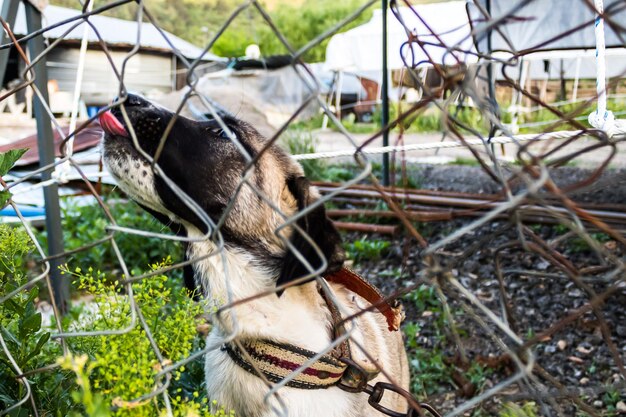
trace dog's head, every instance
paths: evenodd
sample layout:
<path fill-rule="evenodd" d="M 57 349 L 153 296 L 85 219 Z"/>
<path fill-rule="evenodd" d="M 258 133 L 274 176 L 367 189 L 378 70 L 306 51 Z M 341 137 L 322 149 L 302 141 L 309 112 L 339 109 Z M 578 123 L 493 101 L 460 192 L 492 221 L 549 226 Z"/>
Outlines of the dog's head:
<path fill-rule="evenodd" d="M 307 236 L 288 226 L 281 235 L 317 270 L 323 263 L 315 247 L 319 248 L 328 264 L 326 272 L 333 272 L 341 268 L 344 258 L 339 234 L 326 216 L 323 206 L 311 207 L 319 197 L 303 174 L 302 168 L 277 146 L 273 145 L 264 150 L 268 142 L 249 124 L 231 117 L 224 117 L 223 122 L 237 139 L 235 142 L 216 120 L 196 121 L 179 116 L 136 95 L 128 95 L 123 105 L 141 152 L 136 147 L 120 108 L 116 107 L 100 116 L 100 122 L 104 130 L 103 151 L 104 162 L 123 190 L 158 219 L 178 233 L 188 233 L 193 229 L 204 233 L 208 231 L 207 224 L 189 206 L 185 199 L 168 184 L 142 153 L 146 154 L 152 159 L 157 155 L 156 163 L 166 177 L 170 179 L 216 223 L 224 216 L 224 222 L 220 229 L 226 245 L 248 251 L 279 269 L 277 285 L 284 284 L 307 274 L 307 269 L 276 232 L 286 219 L 270 206 L 272 205 L 288 217 L 306 210 L 296 223 Z M 250 167 L 244 155 L 245 151 L 256 162 Z M 247 177 L 247 182 L 241 186 L 242 177 Z M 160 140 L 169 129 L 164 141 Z"/>

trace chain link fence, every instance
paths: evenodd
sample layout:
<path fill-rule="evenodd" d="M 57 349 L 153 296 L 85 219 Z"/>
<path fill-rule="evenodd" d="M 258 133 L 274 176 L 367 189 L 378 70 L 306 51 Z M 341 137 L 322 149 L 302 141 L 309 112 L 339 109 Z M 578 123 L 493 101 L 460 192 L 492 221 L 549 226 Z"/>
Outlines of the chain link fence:
<path fill-rule="evenodd" d="M 547 94 L 549 80 L 534 82 L 527 65 L 532 54 L 591 28 L 598 8 L 586 0 L 575 0 L 589 10 L 590 21 L 520 48 L 508 36 L 515 24 L 542 19 L 525 9 L 533 1 L 515 1 L 500 10 L 492 9 L 489 1 L 468 4 L 472 25 L 459 28 L 467 33 L 451 44 L 425 20 L 416 4 L 391 0 L 389 18 L 399 22 L 407 37 L 400 50 L 389 51 L 405 65 L 391 77 L 401 94 L 415 90 L 420 97 L 409 101 L 404 94 L 388 124 L 365 137 L 346 127 L 328 93 L 302 56 L 378 3 L 372 0 L 298 49 L 291 46 L 260 1 L 243 1 L 204 47 L 206 54 L 231 23 L 249 11 L 258 13 L 287 51 L 291 65 L 309 92 L 296 112 L 270 137 L 261 152 L 251 156 L 235 134 L 226 135 L 241 151 L 246 168 L 235 190 L 251 190 L 285 220 L 278 230 L 299 228 L 298 220 L 315 210 L 317 204 L 287 217 L 251 179 L 258 160 L 285 136 L 307 106 L 316 106 L 336 131 L 333 139 L 344 146 L 294 156 L 305 165 L 313 161 L 349 166 L 348 175 L 338 182 L 319 182 L 320 204 L 333 204 L 327 213 L 335 219 L 350 219 L 353 230 L 396 233 L 391 237 L 375 234 L 371 241 L 385 241 L 399 272 L 393 275 L 370 266 L 360 271 L 384 289 L 388 300 L 402 300 L 408 307 L 404 331 L 414 380 L 413 393 L 448 416 L 467 415 L 616 415 L 624 411 L 624 248 L 624 206 L 620 200 L 599 203 L 595 197 L 622 187 L 623 132 L 620 123 L 590 128 L 586 116 L 609 91 L 608 108 L 618 102 L 625 68 L 611 69 L 613 76 L 605 86 L 583 98 Z M 146 273 L 133 271 L 116 240 L 121 234 L 169 240 L 187 245 L 199 239 L 123 226 L 72 153 L 72 139 L 97 121 L 98 114 L 68 131 L 63 128 L 48 105 L 47 94 L 36 82 L 35 66 L 63 40 L 61 36 L 39 52 L 28 51 L 24 43 L 43 36 L 51 25 L 17 39 L 5 21 L 2 26 L 11 40 L 1 48 L 14 48 L 26 66 L 19 83 L 3 94 L 2 101 L 27 89 L 40 101 L 62 141 L 62 157 L 2 186 L 7 191 L 67 164 L 81 175 L 84 189 L 93 196 L 106 219 L 106 237 L 82 242 L 72 251 L 49 255 L 39 242 L 36 231 L 14 202 L 9 201 L 39 256 L 25 283 L 13 287 L 6 275 L 0 305 L 4 311 L 38 285 L 52 302 L 54 330 L 43 343 L 56 344 L 74 365 L 78 359 L 72 340 L 110 338 L 139 329 L 141 337 L 146 338 L 158 362 L 151 391 L 131 394 L 105 407 L 128 412 L 157 399 L 165 415 L 173 415 L 173 385 L 180 377 L 180 367 L 188 367 L 222 346 L 207 344 L 173 361 L 162 348 L 162 336 L 145 320 L 147 297 L 135 297 L 136 285 L 189 267 L 200 259 L 177 261 Z M 56 304 L 50 274 L 60 259 L 107 244 L 116 256 L 118 293 L 128 304 L 110 319 L 111 326 L 85 331 L 88 326 L 66 326 Z M 490 183 L 488 195 L 450 190 L 421 190 L 408 187 L 418 154 L 444 152 L 458 148 L 471 177 Z M 34 395 L 33 375 L 61 373 L 61 362 L 24 370 L 18 363 L 23 354 L 11 340 L 10 329 L 4 329 L 0 336 L 4 380 L 18 381 L 20 395 L 12 399 L 3 392 L 1 416 L 31 405 L 27 414 L 37 415 L 43 399 Z M 216 259 L 224 256 L 230 243 L 220 232 L 234 205 L 234 198 L 220 218 L 212 218 L 159 166 L 159 159 L 144 152 L 131 128 L 132 140 L 153 171 L 208 228 L 205 236 L 216 249 L 205 256 Z M 124 83 L 127 63 L 139 50 L 138 46 L 129 51 L 120 67 L 113 62 L 107 44 L 89 18 L 133 1 L 123 0 L 101 5 L 85 2 L 81 14 L 55 25 L 65 28 L 88 27 L 99 39 L 99 45 L 119 83 L 119 98 L 110 106 L 126 113 L 128 93 Z M 230 132 L 220 105 L 197 88 L 202 78 L 195 73 L 202 60 L 188 61 L 160 30 L 186 71 L 186 83 L 175 106 L 176 118 L 192 101 L 195 111 Z M 225 315 L 238 327 L 234 308 L 269 295 L 265 292 L 241 299 L 228 285 L 232 271 L 224 270 L 216 277 L 228 291 L 219 308 L 207 306 L 204 315 L 217 327 Z M 623 47 L 624 28 L 617 17 L 625 8 L 623 2 L 614 2 L 600 15 Z M 436 113 L 442 132 L 441 141 L 411 132 L 411 125 Z M 266 399 L 277 398 L 276 415 L 291 415 L 279 396 L 287 383 L 298 376 L 300 368 L 279 382 L 268 382 Z M 442 390 L 431 387 L 439 377 L 425 364 L 435 360 L 449 371 Z M 381 185 L 378 154 L 390 155 L 390 186 Z M 368 345 L 346 333 L 318 354 L 328 353 L 346 338 L 368 355 Z M 147 21 L 160 29 L 147 4 L 137 1 L 137 22 Z M 572 175 L 566 165 L 592 156 L 592 168 Z M 313 275 L 323 287 L 319 271 L 309 265 L 307 275 L 286 286 L 297 285 Z M 40 183 L 43 188 L 55 187 L 62 178 L 57 174 Z M 373 147 L 385 133 L 397 142 L 390 146 Z M 415 416 L 431 413 L 409 399 Z M 347 242 L 361 239 L 358 231 L 344 235 Z M 159 149 L 163 148 L 170 134 L 169 129 L 160 138 Z M 415 31 L 415 18 L 421 21 L 426 32 Z M 532 113 L 545 115 L 544 121 L 530 118 Z M 342 320 L 350 322 L 370 308 Z M 430 82 L 426 74 L 436 75 L 437 83 Z M 429 291 L 433 298 L 424 301 L 424 291 Z M 142 33 L 137 31 L 136 45 L 140 44 Z M 333 306 L 345 316 L 344 306 Z M 378 219 L 367 226 L 365 218 Z M 546 16 L 560 10 L 544 10 Z M 329 305 L 338 302 L 331 294 Z"/>

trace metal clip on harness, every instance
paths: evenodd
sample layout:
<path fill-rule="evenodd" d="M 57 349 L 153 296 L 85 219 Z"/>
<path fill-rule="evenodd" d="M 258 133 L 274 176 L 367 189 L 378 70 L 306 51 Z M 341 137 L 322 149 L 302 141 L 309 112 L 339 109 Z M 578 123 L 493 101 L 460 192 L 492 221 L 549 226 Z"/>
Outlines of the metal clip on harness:
<path fill-rule="evenodd" d="M 419 410 L 410 405 L 416 401 L 411 394 L 407 391 L 390 383 L 384 382 L 377 382 L 375 385 L 367 384 L 371 377 L 364 371 L 351 359 L 342 358 L 339 360 L 349 365 L 337 386 L 343 390 L 353 393 L 357 393 L 364 392 L 369 395 L 368 402 L 371 407 L 388 416 L 393 417 L 420 417 L 424 416 L 423 410 L 427 411 L 432 417 L 441 417 L 441 414 L 433 407 L 426 403 L 419 403 Z M 392 410 L 380 404 L 386 390 L 391 391 L 402 396 L 407 400 L 409 410 L 405 413 Z"/>

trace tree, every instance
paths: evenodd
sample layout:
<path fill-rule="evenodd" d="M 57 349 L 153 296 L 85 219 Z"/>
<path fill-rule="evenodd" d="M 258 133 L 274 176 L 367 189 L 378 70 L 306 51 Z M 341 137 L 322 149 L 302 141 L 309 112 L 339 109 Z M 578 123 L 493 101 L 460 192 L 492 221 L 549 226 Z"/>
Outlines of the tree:
<path fill-rule="evenodd" d="M 293 48 L 297 50 L 356 11 L 365 2 L 362 0 L 322 0 L 314 2 L 306 2 L 301 5 L 284 4 L 274 9 L 270 14 L 272 21 Z M 266 56 L 277 54 L 284 54 L 289 52 L 266 22 L 257 15 L 247 17 L 247 22 L 241 19 L 237 22 L 219 38 L 213 49 L 216 54 L 224 56 L 242 56 L 247 45 L 254 43 L 259 44 L 262 54 Z M 326 47 L 329 40 L 328 37 L 305 54 L 304 59 L 310 62 L 324 61 Z M 372 14 L 371 7 L 339 31 L 343 31 L 361 24 L 370 19 Z"/>

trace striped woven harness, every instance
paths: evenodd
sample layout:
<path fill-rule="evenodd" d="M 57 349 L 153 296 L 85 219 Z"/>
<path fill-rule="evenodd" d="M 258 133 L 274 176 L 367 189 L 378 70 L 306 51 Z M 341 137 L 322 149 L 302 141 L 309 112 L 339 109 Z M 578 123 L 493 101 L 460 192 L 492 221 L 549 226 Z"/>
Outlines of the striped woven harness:
<path fill-rule="evenodd" d="M 269 382 L 278 383 L 288 377 L 292 377 L 285 386 L 304 389 L 323 389 L 339 384 L 346 387 L 355 389 L 364 385 L 379 373 L 365 373 L 352 362 L 349 343 L 347 339 L 340 343 L 331 351 L 322 355 L 300 347 L 267 339 L 257 339 L 253 340 L 240 340 L 227 343 L 223 348 L 235 363 L 243 369 L 257 376 L 261 373 Z M 361 296 L 386 317 L 390 332 L 398 329 L 403 317 L 401 307 L 390 304 L 378 290 L 353 271 L 343 268 L 337 272 L 323 277 L 326 281 L 342 284 L 349 290 Z M 320 293 L 328 306 L 333 321 L 334 339 L 343 334 L 343 319 L 335 305 L 320 288 Z M 302 367 L 316 356 L 320 356 L 307 366 Z M 300 368 L 301 372 L 294 374 Z"/>

